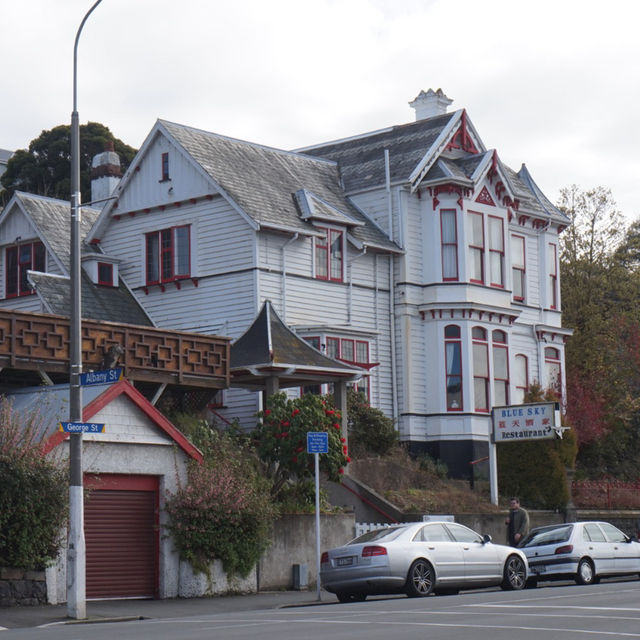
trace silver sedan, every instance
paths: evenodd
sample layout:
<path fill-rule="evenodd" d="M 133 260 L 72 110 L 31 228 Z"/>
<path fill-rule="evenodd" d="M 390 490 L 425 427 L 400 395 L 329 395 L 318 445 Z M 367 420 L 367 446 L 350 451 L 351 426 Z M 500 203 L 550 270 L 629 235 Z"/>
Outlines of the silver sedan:
<path fill-rule="evenodd" d="M 324 552 L 321 559 L 321 583 L 325 590 L 335 594 L 341 602 L 361 601 L 371 594 L 405 593 L 410 597 L 422 597 L 433 593 L 456 593 L 461 589 L 498 585 L 510 590 L 522 589 L 526 583 L 528 572 L 526 556 L 518 549 L 492 543 L 489 536 L 481 536 L 467 527 L 451 522 L 421 522 L 413 524 L 394 526 L 365 533 L 344 546 Z"/>
<path fill-rule="evenodd" d="M 598 581 L 601 576 L 640 574 L 640 544 L 637 540 L 630 538 L 610 523 L 593 521 L 589 522 L 569 523 L 540 527 L 532 530 L 519 546 L 527 556 L 530 568 L 529 586 L 535 586 L 538 580 L 549 580 L 561 578 L 572 578 L 579 584 L 590 584 Z"/>

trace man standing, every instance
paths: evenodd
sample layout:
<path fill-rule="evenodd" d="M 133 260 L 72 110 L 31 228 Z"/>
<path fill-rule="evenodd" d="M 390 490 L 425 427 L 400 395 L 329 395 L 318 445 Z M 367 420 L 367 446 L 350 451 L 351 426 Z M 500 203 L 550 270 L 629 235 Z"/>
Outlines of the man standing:
<path fill-rule="evenodd" d="M 509 516 L 506 520 L 508 545 L 516 547 L 527 534 L 529 530 L 529 516 L 526 510 L 520 507 L 520 501 L 518 497 L 513 497 L 510 501 L 510 511 Z"/>

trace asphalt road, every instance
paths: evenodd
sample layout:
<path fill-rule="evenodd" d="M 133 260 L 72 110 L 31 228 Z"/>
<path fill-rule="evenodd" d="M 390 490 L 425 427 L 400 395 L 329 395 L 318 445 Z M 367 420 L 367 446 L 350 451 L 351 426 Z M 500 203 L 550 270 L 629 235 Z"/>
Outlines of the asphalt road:
<path fill-rule="evenodd" d="M 591 586 L 555 585 L 517 592 L 494 590 L 468 592 L 450 596 L 432 596 L 425 599 L 411 599 L 404 597 L 372 598 L 362 603 L 335 604 L 326 593 L 323 597 L 330 602 L 318 605 L 270 610 L 253 610 L 183 617 L 89 624 L 55 625 L 42 628 L 6 630 L 0 634 L 1 640 L 146 640 L 150 638 L 154 640 L 253 640 L 257 639 L 298 640 L 356 639 L 377 640 L 427 638 L 431 640 L 552 640 L 598 639 L 607 640 L 640 638 L 640 580 L 628 581 L 610 581 Z"/>

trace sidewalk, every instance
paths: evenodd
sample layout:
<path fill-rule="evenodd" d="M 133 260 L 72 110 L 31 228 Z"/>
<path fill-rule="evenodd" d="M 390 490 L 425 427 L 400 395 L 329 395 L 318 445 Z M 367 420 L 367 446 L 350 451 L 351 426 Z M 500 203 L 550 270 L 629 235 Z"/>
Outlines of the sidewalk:
<path fill-rule="evenodd" d="M 121 600 L 87 601 L 87 619 L 83 621 L 68 618 L 66 605 L 46 605 L 30 607 L 0 607 L 0 630 L 42 626 L 49 624 L 72 624 L 116 621 L 126 619 L 178 618 L 183 617 L 242 611 L 313 605 L 322 603 L 337 602 L 334 595 L 323 592 L 321 603 L 317 599 L 317 592 L 313 591 L 279 591 L 261 592 L 257 594 L 203 598 L 152 600 L 125 599 Z"/>

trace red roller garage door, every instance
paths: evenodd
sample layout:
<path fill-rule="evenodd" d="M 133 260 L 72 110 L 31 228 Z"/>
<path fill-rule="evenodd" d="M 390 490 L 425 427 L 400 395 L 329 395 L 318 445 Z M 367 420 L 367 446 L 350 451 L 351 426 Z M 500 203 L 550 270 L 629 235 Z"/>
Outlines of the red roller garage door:
<path fill-rule="evenodd" d="M 158 478 L 153 476 L 102 475 L 85 477 L 85 486 L 89 488 L 85 502 L 86 576 L 86 598 L 157 597 L 158 553 Z"/>

